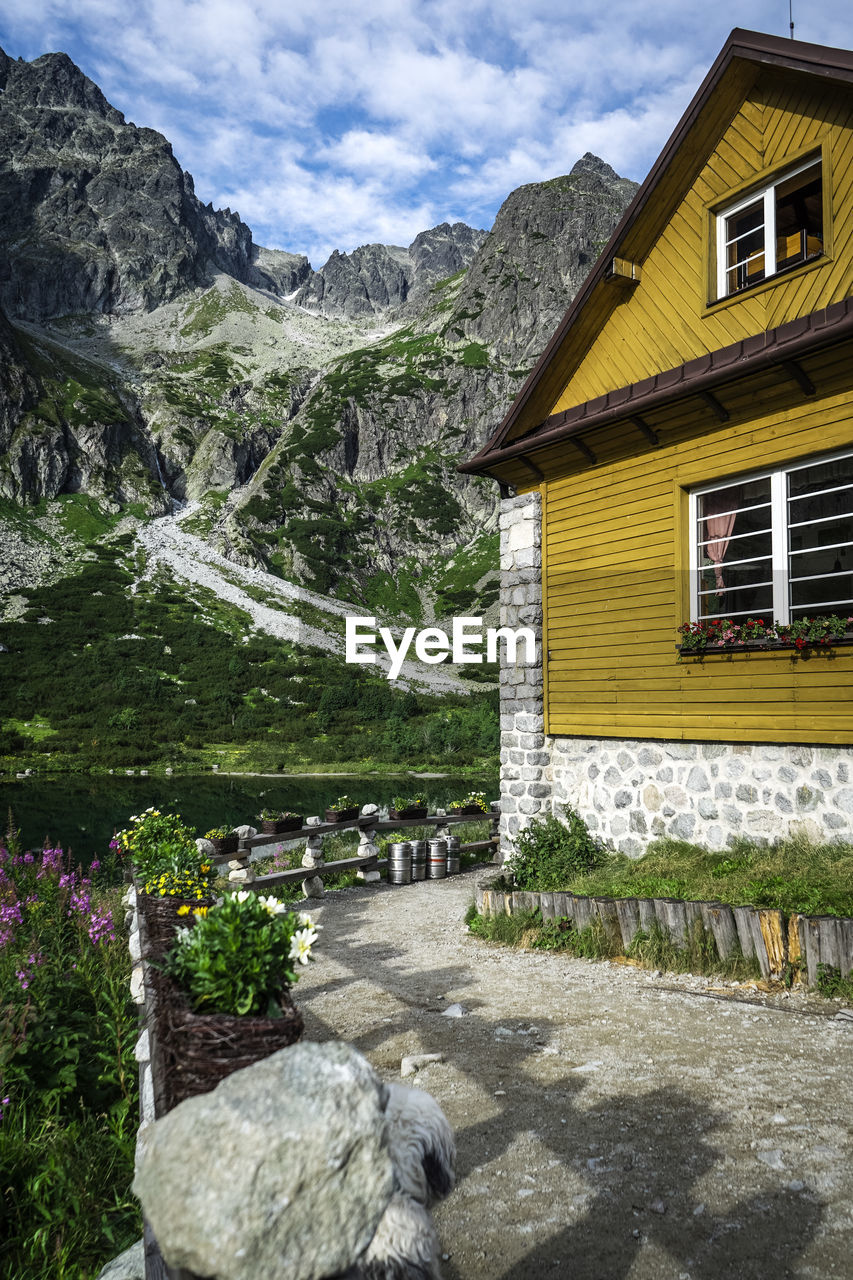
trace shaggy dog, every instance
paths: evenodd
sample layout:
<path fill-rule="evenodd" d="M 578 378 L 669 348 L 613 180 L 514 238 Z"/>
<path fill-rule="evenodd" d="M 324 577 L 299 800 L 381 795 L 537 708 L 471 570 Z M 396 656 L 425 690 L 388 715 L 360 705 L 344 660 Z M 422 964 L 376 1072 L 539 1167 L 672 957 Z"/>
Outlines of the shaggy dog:
<path fill-rule="evenodd" d="M 385 1113 L 386 1129 L 394 1176 L 394 1193 L 380 1221 L 375 1234 L 355 1274 L 362 1280 L 440 1280 L 438 1239 L 429 1210 L 431 1205 L 448 1195 L 455 1183 L 455 1143 L 452 1129 L 437 1102 L 425 1091 L 392 1083 L 388 1088 L 388 1101 Z"/>

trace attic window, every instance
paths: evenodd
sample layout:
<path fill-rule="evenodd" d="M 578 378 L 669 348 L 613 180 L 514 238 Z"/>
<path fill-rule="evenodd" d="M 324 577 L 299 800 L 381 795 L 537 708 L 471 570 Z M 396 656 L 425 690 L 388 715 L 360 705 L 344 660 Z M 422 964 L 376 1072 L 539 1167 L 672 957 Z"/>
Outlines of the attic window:
<path fill-rule="evenodd" d="M 823 251 L 823 206 L 821 160 L 812 159 L 769 185 L 719 212 L 716 219 L 717 233 L 717 297 L 730 296 L 800 264 L 820 256 Z"/>

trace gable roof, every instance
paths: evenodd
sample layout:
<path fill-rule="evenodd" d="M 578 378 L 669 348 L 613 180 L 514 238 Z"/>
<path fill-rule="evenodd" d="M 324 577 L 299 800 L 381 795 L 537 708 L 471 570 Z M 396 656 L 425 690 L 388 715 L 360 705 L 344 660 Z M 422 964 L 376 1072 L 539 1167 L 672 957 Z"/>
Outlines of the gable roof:
<path fill-rule="evenodd" d="M 550 443 L 579 430 L 578 414 L 572 411 L 547 417 L 567 381 L 557 359 L 571 341 L 592 340 L 620 298 L 620 291 L 608 282 L 614 257 L 636 261 L 645 257 L 661 225 L 682 196 L 696 169 L 710 153 L 730 114 L 731 94 L 720 92 L 724 84 L 743 99 L 764 68 L 771 67 L 853 85 L 853 52 L 739 29 L 734 29 L 637 193 L 501 424 L 479 452 L 457 468 L 460 472 L 490 474 L 490 468 L 525 453 L 520 441 L 546 431 Z M 632 387 L 611 393 L 614 405 L 632 399 Z M 824 342 L 830 335 L 820 323 L 813 328 Z M 594 413 L 582 412 L 587 430 L 594 425 Z M 731 366 L 731 355 L 719 361 L 719 367 Z M 656 217 L 647 216 L 654 197 Z M 585 412 L 598 403 L 578 407 Z M 622 415 L 637 411 L 626 407 Z"/>

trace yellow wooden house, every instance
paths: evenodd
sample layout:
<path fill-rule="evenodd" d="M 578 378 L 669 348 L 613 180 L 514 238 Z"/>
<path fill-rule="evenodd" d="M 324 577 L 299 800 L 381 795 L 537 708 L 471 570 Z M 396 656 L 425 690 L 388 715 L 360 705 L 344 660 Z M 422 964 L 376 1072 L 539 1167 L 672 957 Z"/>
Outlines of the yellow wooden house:
<path fill-rule="evenodd" d="M 503 422 L 463 471 L 494 477 L 502 487 L 503 622 L 542 624 L 542 668 L 513 667 L 502 674 L 502 799 L 505 837 L 542 812 L 570 804 L 617 847 L 639 854 L 652 836 L 671 834 L 719 846 L 736 834 L 772 838 L 800 828 L 813 836 L 853 836 L 853 642 L 853 550 L 853 53 L 735 29 Z"/>

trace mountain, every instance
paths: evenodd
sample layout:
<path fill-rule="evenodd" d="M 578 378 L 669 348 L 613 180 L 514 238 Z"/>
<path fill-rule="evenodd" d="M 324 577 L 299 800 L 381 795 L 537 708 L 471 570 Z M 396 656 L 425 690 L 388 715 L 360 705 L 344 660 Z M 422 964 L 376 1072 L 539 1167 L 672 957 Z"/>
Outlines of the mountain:
<path fill-rule="evenodd" d="M 497 589 L 495 486 L 455 474 L 456 461 L 475 450 L 506 409 L 636 188 L 595 156 L 585 155 L 566 176 L 520 188 L 506 199 L 489 234 L 457 222 L 422 231 L 409 246 L 369 245 L 333 255 L 316 271 L 302 255 L 257 246 L 239 214 L 202 204 L 163 135 L 127 121 L 64 53 L 48 54 L 28 63 L 0 52 L 0 496 L 19 507 L 76 494 L 97 500 L 104 512 L 142 524 L 188 503 L 179 519 L 236 567 L 264 572 L 388 616 L 428 619 L 462 611 L 494 611 Z M 0 565 L 0 592 L 21 586 L 8 565 Z"/>

